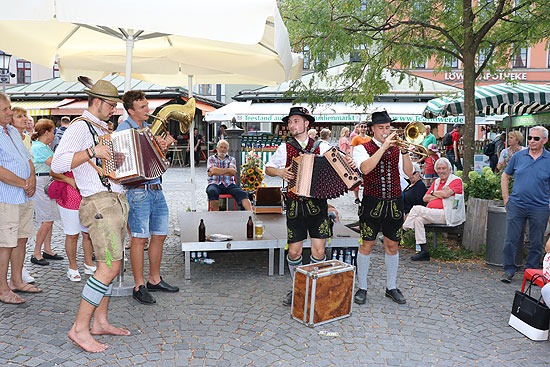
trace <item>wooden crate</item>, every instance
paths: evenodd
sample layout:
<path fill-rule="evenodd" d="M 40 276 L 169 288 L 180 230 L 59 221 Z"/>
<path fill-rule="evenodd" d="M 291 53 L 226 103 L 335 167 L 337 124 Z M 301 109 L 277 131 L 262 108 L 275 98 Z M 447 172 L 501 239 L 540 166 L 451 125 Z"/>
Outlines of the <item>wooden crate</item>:
<path fill-rule="evenodd" d="M 257 189 L 256 196 L 255 205 L 253 209 L 255 214 L 268 213 L 280 214 L 283 213 L 281 187 L 260 187 Z"/>
<path fill-rule="evenodd" d="M 294 281 L 291 314 L 292 318 L 308 326 L 312 327 L 347 317 L 351 315 L 352 309 L 353 295 L 355 276 L 355 267 L 337 260 L 330 260 L 319 263 L 300 266 L 296 270 Z"/>

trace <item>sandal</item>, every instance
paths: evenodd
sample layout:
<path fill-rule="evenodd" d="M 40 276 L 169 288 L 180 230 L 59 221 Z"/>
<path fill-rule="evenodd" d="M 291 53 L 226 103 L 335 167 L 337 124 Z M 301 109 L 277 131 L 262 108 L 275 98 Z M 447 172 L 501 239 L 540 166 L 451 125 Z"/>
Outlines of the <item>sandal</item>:
<path fill-rule="evenodd" d="M 22 286 L 17 287 L 13 287 L 12 290 L 13 292 L 28 293 L 38 293 L 42 292 L 42 289 L 39 288 L 28 283 L 23 283 Z"/>
<path fill-rule="evenodd" d="M 87 275 L 94 275 L 96 271 L 97 267 L 92 265 L 93 266 L 90 266 L 84 263 L 84 273 Z"/>
<path fill-rule="evenodd" d="M 68 268 L 67 275 L 70 281 L 75 282 L 79 282 L 81 281 L 81 277 L 79 272 L 78 270 L 74 270 L 70 268 Z"/>
<path fill-rule="evenodd" d="M 20 297 L 14 293 L 13 292 L 9 292 L 8 294 L 4 296 L 0 296 L 0 302 L 2 302 L 8 304 L 20 304 L 25 302 L 26 300 Z"/>

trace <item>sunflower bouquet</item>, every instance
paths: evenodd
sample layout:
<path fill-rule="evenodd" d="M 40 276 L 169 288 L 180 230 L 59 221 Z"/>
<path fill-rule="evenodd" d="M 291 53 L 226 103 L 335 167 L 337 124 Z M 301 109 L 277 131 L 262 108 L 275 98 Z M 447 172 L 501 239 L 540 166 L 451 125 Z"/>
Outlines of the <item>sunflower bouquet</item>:
<path fill-rule="evenodd" d="M 246 162 L 241 167 L 241 186 L 243 190 L 251 192 L 256 190 L 261 184 L 264 178 L 264 173 L 262 169 L 263 163 L 260 157 L 256 154 L 253 149 L 246 153 Z"/>

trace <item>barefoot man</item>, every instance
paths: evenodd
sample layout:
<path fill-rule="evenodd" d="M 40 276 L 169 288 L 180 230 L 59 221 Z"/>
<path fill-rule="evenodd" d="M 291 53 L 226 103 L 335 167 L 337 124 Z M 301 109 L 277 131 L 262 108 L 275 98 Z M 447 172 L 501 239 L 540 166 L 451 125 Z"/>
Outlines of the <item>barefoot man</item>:
<path fill-rule="evenodd" d="M 101 167 L 101 159 L 111 159 L 111 155 L 107 147 L 99 143 L 99 137 L 108 133 L 107 122 L 115 111 L 117 102 L 121 102 L 116 87 L 104 80 L 100 80 L 89 90 L 84 91 L 89 95 L 89 105 L 87 110 L 68 127 L 56 150 L 51 167 L 54 173 L 62 173 L 72 170 L 77 185 L 83 197 L 79 209 L 80 222 L 88 228 L 97 261 L 97 269 L 95 274 L 89 278 L 82 292 L 82 297 L 75 321 L 67 336 L 87 352 L 102 352 L 108 347 L 94 339 L 92 335 L 129 335 L 130 331 L 110 325 L 107 317 L 109 300 L 112 290 L 112 282 L 120 270 L 129 206 L 122 186 L 111 181 L 96 171 L 89 161 Z M 91 333 L 89 326 L 93 315 Z"/>

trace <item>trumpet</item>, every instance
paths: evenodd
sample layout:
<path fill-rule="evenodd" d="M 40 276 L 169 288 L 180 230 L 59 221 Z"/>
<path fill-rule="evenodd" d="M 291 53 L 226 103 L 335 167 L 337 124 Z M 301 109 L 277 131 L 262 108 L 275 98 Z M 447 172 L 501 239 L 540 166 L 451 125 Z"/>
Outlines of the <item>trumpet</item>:
<path fill-rule="evenodd" d="M 397 135 L 395 136 L 396 144 L 399 148 L 403 150 L 407 150 L 413 154 L 416 154 L 424 159 L 428 157 L 428 151 L 424 146 L 420 144 L 426 137 L 426 129 L 424 125 L 420 122 L 412 122 L 407 125 L 403 131 L 404 139 Z M 401 129 L 391 129 L 391 131 L 398 131 Z"/>

